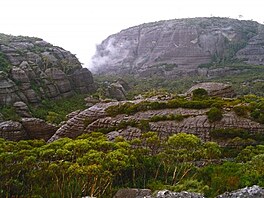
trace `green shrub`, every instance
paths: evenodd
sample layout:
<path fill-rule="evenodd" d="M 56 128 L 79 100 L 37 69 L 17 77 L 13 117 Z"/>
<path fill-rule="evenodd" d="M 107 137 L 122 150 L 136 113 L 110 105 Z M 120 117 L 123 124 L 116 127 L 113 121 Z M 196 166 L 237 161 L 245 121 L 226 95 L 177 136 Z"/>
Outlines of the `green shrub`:
<path fill-rule="evenodd" d="M 36 106 L 31 105 L 29 107 L 34 118 L 35 117 L 40 118 L 55 124 L 58 124 L 66 119 L 66 115 L 72 112 L 77 110 L 81 110 L 86 108 L 84 99 L 86 95 L 76 95 L 70 98 L 65 98 L 57 100 L 43 100 L 40 105 Z"/>
<path fill-rule="evenodd" d="M 204 99 L 208 98 L 208 93 L 205 89 L 201 88 L 199 88 L 192 91 L 193 97 L 193 99 L 199 99 L 197 100 Z"/>
<path fill-rule="evenodd" d="M 19 121 L 21 118 L 16 112 L 14 107 L 10 106 L 5 106 L 1 108 L 0 107 L 0 112 L 3 116 L 4 121 L 5 120 L 8 120 Z"/>
<path fill-rule="evenodd" d="M 238 105 L 240 106 L 235 106 L 233 109 L 236 114 L 237 115 L 242 117 L 246 117 L 248 112 L 247 109 L 247 107 L 242 105 Z"/>
<path fill-rule="evenodd" d="M 11 67 L 9 62 L 6 56 L 1 51 L 0 54 L 0 71 L 3 71 L 8 72 L 9 68 Z"/>
<path fill-rule="evenodd" d="M 247 131 L 243 129 L 240 129 L 230 128 L 228 129 L 217 129 L 210 131 L 210 136 L 214 138 L 222 138 L 226 139 L 238 137 L 245 139 L 249 138 L 250 137 L 250 133 Z"/>
<path fill-rule="evenodd" d="M 223 117 L 221 110 L 215 107 L 212 107 L 208 112 L 207 114 L 209 122 L 213 122 L 220 121 Z"/>
<path fill-rule="evenodd" d="M 168 115 L 156 115 L 150 118 L 150 121 L 153 122 L 164 121 L 169 120 L 182 121 L 186 116 L 181 115 L 177 114 L 176 115 L 174 114 L 170 114 Z"/>

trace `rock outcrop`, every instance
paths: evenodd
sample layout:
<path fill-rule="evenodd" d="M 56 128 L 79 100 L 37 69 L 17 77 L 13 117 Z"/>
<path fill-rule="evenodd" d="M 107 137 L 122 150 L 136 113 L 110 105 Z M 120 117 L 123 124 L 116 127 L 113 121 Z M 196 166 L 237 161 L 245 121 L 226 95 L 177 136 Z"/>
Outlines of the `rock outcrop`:
<path fill-rule="evenodd" d="M 47 123 L 43 120 L 36 118 L 22 118 L 21 121 L 5 121 L 0 123 L 0 138 L 3 138 L 7 140 L 16 141 L 30 139 L 43 139 L 46 141 L 55 133 L 58 128 L 57 126 Z"/>
<path fill-rule="evenodd" d="M 163 138 L 182 132 L 196 135 L 205 141 L 215 141 L 224 146 L 232 146 L 233 143 L 227 141 L 223 142 L 219 142 L 210 136 L 210 131 L 217 129 L 243 129 L 252 133 L 262 133 L 264 129 L 264 125 L 256 122 L 250 119 L 237 116 L 232 109 L 228 108 L 223 111 L 223 117 L 220 121 L 214 122 L 210 122 L 208 119 L 207 112 L 211 109 L 188 109 L 184 108 L 166 109 L 140 111 L 131 115 L 125 114 L 120 114 L 115 116 L 111 116 L 107 113 L 106 109 L 111 106 L 122 105 L 128 101 L 121 101 L 122 102 L 99 103 L 81 112 L 75 112 L 66 123 L 59 128 L 56 132 L 48 141 L 51 142 L 63 137 L 69 137 L 74 138 L 81 134 L 96 131 L 104 131 L 109 139 L 112 140 L 119 136 L 123 136 L 125 139 L 130 140 L 135 138 L 139 138 L 144 131 L 134 123 L 140 124 L 142 120 L 149 120 L 148 125 L 148 130 L 156 132 Z M 169 115 L 181 115 L 183 119 L 177 120 L 170 120 L 150 121 L 155 116 L 167 116 Z M 129 101 L 130 103 L 137 103 L 152 99 L 148 99 L 144 100 Z"/>
<path fill-rule="evenodd" d="M 119 82 L 117 82 L 110 84 L 110 85 L 107 90 L 108 92 L 109 97 L 112 98 L 113 98 L 119 101 L 124 100 L 126 100 L 126 96 L 127 94 L 124 88 Z"/>
<path fill-rule="evenodd" d="M 179 192 L 174 192 L 167 190 L 158 191 L 154 196 L 151 191 L 152 190 L 146 189 L 140 189 L 129 188 L 125 189 L 120 189 L 113 198 L 204 198 L 204 195 L 203 195 L 199 193 L 194 193 L 185 191 Z M 256 185 L 254 185 L 254 186 L 241 189 L 231 192 L 227 192 L 221 195 L 219 195 L 215 198 L 263 198 L 264 196 L 264 189 Z"/>
<path fill-rule="evenodd" d="M 197 193 L 193 193 L 184 191 L 180 192 L 173 192 L 166 190 L 162 191 L 159 191 L 157 194 L 156 198 L 203 198 L 205 197 L 201 194 Z"/>
<path fill-rule="evenodd" d="M 72 96 L 75 92 L 84 93 L 91 93 L 95 88 L 91 72 L 86 68 L 82 68 L 81 64 L 77 58 L 72 54 L 70 52 L 46 42 L 38 38 L 25 37 L 19 36 L 17 37 L 8 35 L 0 34 L 0 105 L 12 104 L 18 101 L 22 101 L 26 103 L 38 103 L 43 98 L 49 98 L 53 99 Z"/>
<path fill-rule="evenodd" d="M 113 198 L 144 198 L 142 197 L 148 198 L 146 197 L 151 197 L 151 190 L 149 189 L 140 189 L 132 188 L 128 188 L 126 189 L 122 189 L 118 190 L 118 191 Z"/>
<path fill-rule="evenodd" d="M 223 68 L 212 71 L 205 68 L 203 69 L 198 68 L 199 65 L 204 64 L 223 59 L 238 59 L 247 63 L 260 64 L 264 64 L 263 35 L 263 25 L 253 21 L 243 21 L 227 18 L 220 18 L 214 17 L 212 18 L 200 18 L 178 19 L 148 23 L 126 29 L 105 39 L 97 48 L 97 52 L 93 58 L 94 68 L 94 72 L 105 74 L 129 74 L 141 77 L 163 76 L 170 78 L 194 75 L 208 76 L 216 74 L 226 73 L 228 69 Z"/>
<path fill-rule="evenodd" d="M 0 138 L 4 138 L 6 140 L 17 141 L 27 139 L 27 135 L 21 123 L 20 122 L 12 121 L 5 121 L 0 123 Z"/>
<path fill-rule="evenodd" d="M 217 198 L 248 198 L 263 198 L 264 196 L 264 189 L 256 185 L 255 185 L 251 187 L 248 187 L 231 192 L 227 192 L 221 195 L 217 196 Z"/>
<path fill-rule="evenodd" d="M 209 96 L 214 97 L 222 97 L 231 98 L 235 96 L 236 95 L 234 91 L 234 90 L 231 85 L 226 84 L 222 83 L 209 82 L 207 83 L 200 83 L 195 85 L 189 89 L 186 93 L 187 95 L 191 95 L 193 91 L 199 88 L 204 89 L 206 90 Z"/>

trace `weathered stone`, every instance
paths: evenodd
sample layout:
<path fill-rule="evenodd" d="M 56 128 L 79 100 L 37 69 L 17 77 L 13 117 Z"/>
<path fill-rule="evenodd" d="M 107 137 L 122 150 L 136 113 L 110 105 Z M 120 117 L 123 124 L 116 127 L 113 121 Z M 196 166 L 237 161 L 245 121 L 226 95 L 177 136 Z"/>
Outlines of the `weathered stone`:
<path fill-rule="evenodd" d="M 20 99 L 17 94 L 18 89 L 14 82 L 8 78 L 6 74 L 4 72 L 0 71 L 0 105 L 11 104 L 16 101 L 19 101 Z"/>
<path fill-rule="evenodd" d="M 210 18 L 199 18 L 177 19 L 144 24 L 129 28 L 118 33 L 110 36 L 101 43 L 97 48 L 96 54 L 93 58 L 93 71 L 107 75 L 112 74 L 121 74 L 145 77 L 161 76 L 170 78 L 196 75 L 201 72 L 198 66 L 202 64 L 211 62 L 213 57 L 223 58 L 227 50 L 234 50 L 233 46 L 237 47 L 239 51 L 235 51 L 236 55 L 233 57 L 242 60 L 246 59 L 246 62 L 256 64 L 264 64 L 263 33 L 264 26 L 253 21 L 238 20 L 227 18 L 221 18 L 214 17 Z M 225 71 L 221 69 L 213 71 L 214 75 Z M 205 75 L 210 75 L 208 70 Z"/>
<path fill-rule="evenodd" d="M 7 140 L 16 141 L 23 140 L 28 138 L 27 134 L 24 129 L 21 123 L 13 121 L 5 121 L 0 123 L 0 138 L 3 138 Z"/>
<path fill-rule="evenodd" d="M 173 192 L 166 190 L 162 191 L 159 191 L 157 194 L 156 198 L 203 198 L 205 197 L 201 194 L 197 193 L 185 192 L 187 191 L 179 192 Z"/>
<path fill-rule="evenodd" d="M 92 92 L 95 90 L 95 85 L 94 87 L 92 73 L 86 68 L 82 68 L 77 70 L 70 76 L 73 83 L 73 86 L 78 90 L 83 93 L 87 93 Z"/>
<path fill-rule="evenodd" d="M 32 117 L 32 116 L 27 105 L 23 102 L 21 101 L 17 102 L 16 102 L 12 105 L 15 107 L 16 113 L 22 117 Z"/>
<path fill-rule="evenodd" d="M 120 101 L 122 100 L 126 100 L 126 92 L 123 86 L 118 82 L 114 83 L 112 83 L 108 88 L 109 97 L 112 98 L 116 99 Z"/>
<path fill-rule="evenodd" d="M 56 84 L 60 92 L 60 93 L 64 93 L 71 92 L 72 90 L 71 84 L 64 72 L 63 72 L 57 68 L 50 68 L 45 71 L 45 72 L 50 79 Z"/>
<path fill-rule="evenodd" d="M 19 83 L 19 84 L 22 83 L 29 83 L 29 79 L 27 75 L 23 70 L 18 67 L 12 67 L 11 72 L 12 79 Z"/>
<path fill-rule="evenodd" d="M 58 128 L 58 127 L 52 124 L 47 123 L 43 120 L 36 118 L 22 118 L 21 123 L 28 135 L 29 139 L 43 139 L 46 141 L 55 133 Z"/>
<path fill-rule="evenodd" d="M 82 68 L 81 64 L 75 56 L 69 52 L 59 47 L 54 46 L 38 38 L 24 37 L 20 36 L 18 37 L 4 34 L 0 34 L 0 52 L 6 60 L 11 65 L 11 69 L 5 76 L 1 70 L 0 73 L 0 105 L 11 105 L 15 102 L 20 101 L 27 103 L 36 103 L 40 102 L 42 98 L 51 98 L 55 99 L 65 97 L 69 97 L 73 95 L 77 92 L 80 93 L 91 93 L 95 88 L 91 72 L 86 68 Z"/>
<path fill-rule="evenodd" d="M 186 93 L 187 95 L 191 95 L 193 91 L 199 88 L 205 89 L 207 92 L 209 96 L 223 97 L 227 97 L 231 98 L 235 96 L 236 95 L 231 85 L 226 84 L 222 83 L 209 82 L 205 83 L 200 83 L 195 85 L 189 89 Z"/>
<path fill-rule="evenodd" d="M 133 126 L 129 126 L 116 130 L 120 125 L 122 123 L 140 123 L 141 120 L 150 120 L 153 116 L 174 115 L 181 115 L 185 117 L 183 120 L 175 121 L 168 121 L 149 122 L 149 130 L 152 131 L 157 132 L 160 137 L 164 138 L 182 132 L 195 135 L 206 141 L 215 141 L 224 146 L 235 146 L 233 142 L 220 142 L 219 140 L 215 140 L 210 137 L 210 131 L 217 129 L 226 129 L 230 128 L 235 129 L 244 129 L 252 133 L 262 133 L 264 129 L 264 125 L 251 120 L 247 118 L 239 117 L 233 112 L 232 108 L 225 110 L 224 108 L 223 117 L 220 121 L 214 122 L 209 122 L 207 115 L 208 109 L 186 109 L 182 108 L 153 110 L 138 112 L 132 115 L 121 114 L 113 117 L 109 116 L 105 110 L 109 107 L 123 104 L 128 101 L 123 101 L 121 102 L 98 103 L 91 107 L 74 115 L 70 116 L 70 119 L 63 125 L 59 128 L 49 141 L 50 142 L 62 137 L 69 137 L 74 138 L 81 134 L 99 130 L 103 128 L 104 129 L 110 130 L 107 136 L 110 140 L 114 140 L 117 136 L 121 136 L 128 140 L 140 137 L 142 133 L 141 129 Z M 145 100 L 136 100 L 128 102 L 138 103 Z M 152 101 L 152 99 L 144 99 L 147 100 Z M 153 101 L 160 101 L 156 99 Z"/>
<path fill-rule="evenodd" d="M 221 195 L 217 196 L 217 198 L 263 198 L 264 196 L 264 189 L 256 185 L 255 185 L 251 187 L 246 187 L 242 189 L 237 190 L 232 192 L 227 192 Z"/>
<path fill-rule="evenodd" d="M 113 198 L 143 198 L 150 197 L 151 195 L 151 190 L 149 189 L 139 189 L 133 188 L 130 188 L 126 189 L 122 189 L 118 190 L 118 191 Z"/>

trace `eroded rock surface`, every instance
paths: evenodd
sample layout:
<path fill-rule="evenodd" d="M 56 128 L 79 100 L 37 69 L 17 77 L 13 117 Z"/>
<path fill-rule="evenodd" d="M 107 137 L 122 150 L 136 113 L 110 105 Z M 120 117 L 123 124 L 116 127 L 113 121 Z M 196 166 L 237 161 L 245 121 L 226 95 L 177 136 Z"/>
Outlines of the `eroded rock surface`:
<path fill-rule="evenodd" d="M 8 105 L 18 101 L 22 101 L 26 103 L 36 103 L 40 102 L 42 98 L 49 98 L 53 99 L 72 96 L 75 92 L 84 93 L 89 93 L 93 92 L 95 88 L 91 72 L 86 68 L 82 68 L 81 64 L 77 58 L 72 54 L 70 52 L 46 42 L 39 38 L 25 37 L 20 36 L 16 37 L 10 35 L 0 34 L 0 56 L 4 62 L 1 66 L 0 71 L 0 105 Z"/>
<path fill-rule="evenodd" d="M 132 188 L 128 188 L 126 189 L 122 189 L 118 190 L 118 191 L 113 198 L 144 198 L 142 197 L 148 198 L 146 197 L 151 197 L 151 190 L 149 189 L 140 189 Z"/>
<path fill-rule="evenodd" d="M 191 95 L 193 91 L 199 88 L 205 89 L 207 92 L 209 96 L 214 97 L 224 97 L 231 98 L 235 96 L 236 95 L 234 91 L 234 90 L 231 85 L 226 84 L 222 83 L 210 82 L 206 82 L 208 83 L 200 83 L 195 85 L 189 89 L 186 93 L 187 95 Z"/>
<path fill-rule="evenodd" d="M 21 121 L 8 121 L 0 122 L 0 138 L 3 138 L 7 140 L 16 141 L 30 139 L 43 139 L 46 141 L 55 133 L 58 128 L 57 126 L 47 123 L 43 120 L 36 118 L 22 118 Z"/>
<path fill-rule="evenodd" d="M 263 198 L 264 196 L 264 189 L 256 185 L 255 185 L 251 187 L 248 187 L 231 192 L 227 192 L 221 195 L 217 196 L 217 198 L 248 198 Z"/>
<path fill-rule="evenodd" d="M 226 129 L 230 128 L 235 129 L 243 129 L 252 133 L 262 133 L 264 129 L 264 125 L 251 120 L 252 119 L 237 116 L 230 108 L 223 111 L 223 118 L 219 121 L 215 122 L 211 122 L 208 120 L 207 113 L 210 109 L 190 109 L 180 108 L 170 109 L 150 110 L 138 112 L 132 115 L 122 114 L 115 116 L 111 116 L 105 111 L 109 107 L 123 104 L 128 101 L 122 101 L 123 102 L 98 103 L 91 107 L 83 111 L 75 113 L 69 116 L 70 118 L 65 124 L 61 126 L 49 140 L 51 142 L 62 137 L 69 137 L 74 138 L 83 133 L 90 133 L 94 131 L 106 131 L 105 133 L 110 140 L 114 140 L 116 137 L 121 136 L 128 140 L 141 137 L 142 129 L 136 124 L 140 124 L 142 120 L 149 120 L 148 125 L 149 131 L 157 132 L 160 137 L 164 138 L 182 132 L 196 135 L 205 141 L 218 141 L 211 138 L 210 135 L 210 131 L 217 129 Z M 173 115 L 181 115 L 184 119 L 178 120 L 150 121 L 153 116 L 164 116 Z M 217 142 L 223 146 L 227 145 L 232 146 L 232 142 L 225 141 L 227 142 Z M 130 102 L 138 103 L 143 100 L 137 100 L 135 101 L 129 101 Z M 123 125 L 123 127 L 119 126 Z"/>
<path fill-rule="evenodd" d="M 220 18 L 214 17 L 212 18 L 200 18 L 178 19 L 148 23 L 129 28 L 110 36 L 106 39 L 97 47 L 97 51 L 93 59 L 94 67 L 94 72 L 108 75 L 111 74 L 129 74 L 141 77 L 164 76 L 171 78 L 177 77 L 199 75 L 203 76 L 222 75 L 229 72 L 237 72 L 237 70 L 233 71 L 223 68 L 212 71 L 205 68 L 203 69 L 198 68 L 199 65 L 224 58 L 237 58 L 248 63 L 259 64 L 264 64 L 263 38 L 264 26 L 253 21 L 238 20 L 227 18 Z"/>

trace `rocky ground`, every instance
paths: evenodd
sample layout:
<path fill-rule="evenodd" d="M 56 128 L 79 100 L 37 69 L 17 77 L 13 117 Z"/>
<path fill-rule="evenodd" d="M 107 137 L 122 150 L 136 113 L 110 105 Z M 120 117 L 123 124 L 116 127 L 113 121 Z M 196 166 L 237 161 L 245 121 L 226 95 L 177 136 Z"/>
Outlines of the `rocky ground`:
<path fill-rule="evenodd" d="M 161 191 L 157 192 L 155 196 L 153 196 L 151 190 L 147 189 L 122 189 L 118 191 L 114 197 L 115 198 L 205 198 L 202 194 L 183 191 L 184 192 L 173 192 L 166 190 Z M 254 185 L 254 186 L 241 189 L 231 192 L 227 192 L 221 195 L 217 196 L 217 198 L 263 198 L 264 196 L 264 189 L 258 186 Z"/>

